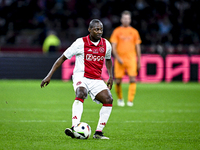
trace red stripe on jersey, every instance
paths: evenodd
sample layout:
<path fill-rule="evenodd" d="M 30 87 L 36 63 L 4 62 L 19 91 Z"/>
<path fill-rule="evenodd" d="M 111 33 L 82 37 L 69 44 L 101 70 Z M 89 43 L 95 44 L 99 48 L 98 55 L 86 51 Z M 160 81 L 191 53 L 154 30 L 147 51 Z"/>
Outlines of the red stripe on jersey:
<path fill-rule="evenodd" d="M 77 100 L 83 103 L 84 101 L 84 100 L 78 97 L 76 97 L 75 100 Z"/>
<path fill-rule="evenodd" d="M 103 104 L 103 106 L 112 107 L 112 104 Z"/>
<path fill-rule="evenodd" d="M 106 42 L 104 38 L 101 38 L 99 44 L 96 46 L 90 41 L 89 36 L 89 35 L 85 37 L 83 37 L 84 45 L 84 77 L 94 79 L 101 79 L 101 75 L 104 61 L 106 52 Z"/>

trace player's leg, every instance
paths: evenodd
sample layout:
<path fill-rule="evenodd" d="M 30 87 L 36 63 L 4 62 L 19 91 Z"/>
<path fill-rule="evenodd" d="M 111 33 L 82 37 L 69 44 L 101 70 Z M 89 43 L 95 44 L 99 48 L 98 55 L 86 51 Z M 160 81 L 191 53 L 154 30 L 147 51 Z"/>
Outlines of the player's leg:
<path fill-rule="evenodd" d="M 133 102 L 135 97 L 136 91 L 136 82 L 135 78 L 137 77 L 133 76 L 130 76 L 129 79 L 130 77 L 130 81 L 128 93 L 128 100 L 127 105 L 129 106 L 133 106 Z"/>
<path fill-rule="evenodd" d="M 107 89 L 106 89 L 102 91 L 96 95 L 95 99 L 101 102 L 103 105 L 101 109 L 99 114 L 100 116 L 97 127 L 96 131 L 93 137 L 93 138 L 100 139 L 109 139 L 109 138 L 104 136 L 102 132 L 103 129 L 107 123 L 108 120 L 110 116 L 112 110 L 112 106 L 113 100 L 112 96 L 109 90 Z"/>
<path fill-rule="evenodd" d="M 115 61 L 114 71 L 116 85 L 115 83 L 115 89 L 118 99 L 118 106 L 122 106 L 126 105 L 124 104 L 123 95 L 122 88 L 121 84 L 122 78 L 124 75 L 125 69 L 123 65 L 122 64 L 118 64 L 120 63 L 116 60 Z"/>
<path fill-rule="evenodd" d="M 83 110 L 83 106 L 84 100 L 87 96 L 87 89 L 84 87 L 78 87 L 76 90 L 76 97 L 74 102 L 72 106 L 72 126 L 74 126 L 78 124 L 79 123 L 80 123 L 81 118 Z"/>
<path fill-rule="evenodd" d="M 79 123 L 80 123 L 81 118 L 83 110 L 83 103 L 85 98 L 87 98 L 88 91 L 85 85 L 85 81 L 84 79 L 80 79 L 76 80 L 74 78 L 73 82 L 74 90 L 76 94 L 76 97 L 72 106 L 72 127 L 70 128 L 66 128 L 65 133 L 66 135 L 71 137 L 74 138 L 75 138 L 74 134 L 73 133 L 73 127 Z"/>
<path fill-rule="evenodd" d="M 87 96 L 87 89 L 84 87 L 78 87 L 76 90 L 76 97 L 72 106 L 72 127 L 70 128 L 66 128 L 65 133 L 67 135 L 73 138 L 75 138 L 74 134 L 73 133 L 73 127 L 79 123 L 80 123 L 81 118 L 83 111 L 83 104 L 84 100 Z"/>
<path fill-rule="evenodd" d="M 122 79 L 120 78 L 116 78 L 115 81 L 116 82 L 115 86 L 115 90 L 118 98 L 117 102 L 118 106 L 122 106 L 122 108 L 125 104 L 123 98 L 122 85 L 121 86 Z"/>
<path fill-rule="evenodd" d="M 72 106 L 72 127 L 70 128 L 66 128 L 65 130 L 65 134 L 73 138 L 75 138 L 74 134 L 73 133 L 73 127 L 79 123 L 80 123 L 81 118 L 83 111 L 83 104 L 84 100 L 87 96 L 87 89 L 84 87 L 78 87 L 76 90 L 76 97 Z"/>
<path fill-rule="evenodd" d="M 112 110 L 112 106 L 113 100 L 111 93 L 107 86 L 103 80 L 93 80 L 89 79 L 87 80 L 91 83 L 88 85 L 89 93 L 90 95 L 93 100 L 94 101 L 98 104 L 102 103 L 103 105 L 99 113 L 99 119 L 96 131 L 93 137 L 93 138 L 100 139 L 110 139 L 103 135 L 102 131 L 104 128 L 110 116 Z"/>
<path fill-rule="evenodd" d="M 130 85 L 129 83 L 128 98 L 127 105 L 129 106 L 133 106 L 133 102 L 135 97 L 136 91 L 136 82 L 137 70 L 137 66 L 136 59 L 133 59 L 129 64 L 127 68 L 127 70 L 129 77 Z"/>
<path fill-rule="evenodd" d="M 118 99 L 123 99 L 123 96 L 121 84 L 122 79 L 120 78 L 116 78 L 115 81 L 116 83 L 115 90 L 117 94 Z"/>

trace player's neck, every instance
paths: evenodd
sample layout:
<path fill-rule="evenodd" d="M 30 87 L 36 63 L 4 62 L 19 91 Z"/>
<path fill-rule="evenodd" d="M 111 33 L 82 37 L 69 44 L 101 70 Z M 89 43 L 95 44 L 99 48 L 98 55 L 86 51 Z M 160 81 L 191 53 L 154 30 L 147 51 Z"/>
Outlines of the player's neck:
<path fill-rule="evenodd" d="M 89 37 L 92 43 L 93 42 L 98 42 L 100 40 L 98 39 L 93 38 L 90 34 Z"/>
<path fill-rule="evenodd" d="M 120 25 L 125 28 L 130 27 L 130 25 L 122 25 L 124 24 Z"/>

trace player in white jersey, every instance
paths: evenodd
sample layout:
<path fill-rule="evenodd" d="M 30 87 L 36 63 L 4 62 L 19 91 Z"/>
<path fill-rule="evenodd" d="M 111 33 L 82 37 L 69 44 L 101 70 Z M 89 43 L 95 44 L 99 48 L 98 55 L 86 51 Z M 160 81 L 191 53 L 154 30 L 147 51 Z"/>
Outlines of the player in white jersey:
<path fill-rule="evenodd" d="M 51 78 L 53 74 L 56 70 L 65 60 L 69 59 L 73 56 L 77 56 L 76 57 L 75 67 L 73 73 L 73 86 L 75 91 L 76 97 L 72 107 L 72 127 L 65 130 L 65 134 L 73 138 L 75 137 L 73 133 L 73 127 L 79 123 L 80 123 L 81 118 L 83 110 L 83 103 L 85 98 L 86 100 L 88 93 L 96 103 L 102 103 L 103 105 L 100 111 L 100 116 L 96 131 L 93 138 L 100 139 L 110 139 L 103 135 L 102 131 L 106 124 L 108 120 L 112 110 L 112 105 L 113 99 L 110 91 L 112 87 L 113 83 L 112 66 L 111 53 L 112 49 L 110 43 L 106 39 L 102 38 L 103 30 L 103 25 L 101 21 L 97 19 L 94 19 L 90 22 L 88 30 L 90 34 L 86 37 L 78 38 L 55 62 L 47 76 L 42 80 L 41 87 L 47 86 L 50 82 Z M 105 59 L 107 70 L 108 70 L 109 78 L 106 85 L 101 78 L 101 74 L 104 61 Z"/>

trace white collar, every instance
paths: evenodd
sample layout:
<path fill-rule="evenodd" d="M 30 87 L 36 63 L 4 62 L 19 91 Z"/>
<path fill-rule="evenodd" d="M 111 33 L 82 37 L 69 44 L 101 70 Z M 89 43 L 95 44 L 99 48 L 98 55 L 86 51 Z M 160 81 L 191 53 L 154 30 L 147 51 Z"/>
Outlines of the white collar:
<path fill-rule="evenodd" d="M 100 40 L 99 40 L 96 42 L 90 41 L 96 46 L 99 44 Z"/>

